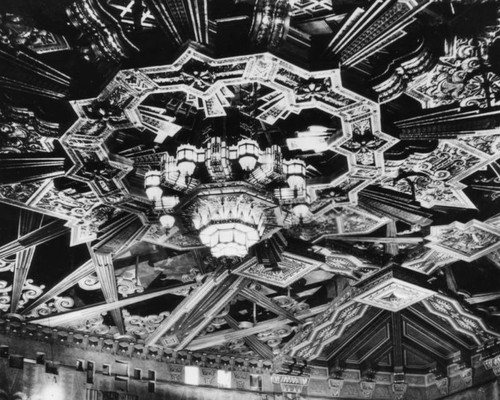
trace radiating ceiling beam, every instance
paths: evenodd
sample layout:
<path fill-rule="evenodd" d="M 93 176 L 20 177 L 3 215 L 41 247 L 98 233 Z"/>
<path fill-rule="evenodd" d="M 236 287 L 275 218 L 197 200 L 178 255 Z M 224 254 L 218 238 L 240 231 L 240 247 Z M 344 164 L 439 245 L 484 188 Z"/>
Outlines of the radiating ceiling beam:
<path fill-rule="evenodd" d="M 397 255 L 399 252 L 399 248 L 398 243 L 392 240 L 384 245 L 385 249 L 385 253 L 390 255 L 393 256 Z M 395 221 L 391 221 L 387 224 L 386 229 L 387 237 L 393 239 L 395 238 L 397 234 L 397 230 Z"/>
<path fill-rule="evenodd" d="M 272 349 L 266 344 L 258 340 L 258 338 L 254 335 L 250 335 L 243 338 L 245 344 L 253 351 L 258 354 L 264 359 L 273 359 L 273 354 Z M 239 331 L 240 329 L 236 320 L 229 315 L 226 315 L 224 318 L 232 330 Z"/>
<path fill-rule="evenodd" d="M 137 215 L 131 214 L 123 213 L 105 223 L 100 227 L 97 240 L 93 245 L 94 250 L 100 253 L 113 254 L 117 255 L 129 248 L 147 227 L 140 220 Z"/>
<path fill-rule="evenodd" d="M 338 240 L 346 242 L 359 242 L 382 243 L 392 243 L 413 244 L 417 244 L 426 241 L 422 238 L 416 237 L 374 237 L 350 236 L 343 236 L 337 235 L 332 237 L 332 239 Z"/>
<path fill-rule="evenodd" d="M 118 301 L 118 295 L 117 282 L 113 264 L 112 255 L 108 253 L 99 253 L 91 250 L 91 255 L 95 268 L 96 273 L 101 286 L 101 290 L 107 303 L 114 303 Z M 121 310 L 117 309 L 111 309 L 110 313 L 119 332 L 123 334 L 125 333 L 125 327 Z"/>
<path fill-rule="evenodd" d="M 22 236 L 17 239 L 6 244 L 0 247 L 0 259 L 9 257 L 16 254 L 21 251 L 41 244 L 47 242 L 68 232 L 68 228 L 64 226 L 66 221 L 60 220 L 56 220 Z"/>
<path fill-rule="evenodd" d="M 179 0 L 145 0 L 148 7 L 154 16 L 159 25 L 167 36 L 175 41 L 179 45 L 188 40 L 192 39 L 200 43 L 208 43 L 208 23 L 207 0 L 191 0 L 187 1 Z"/>
<path fill-rule="evenodd" d="M 192 351 L 195 351 L 210 347 L 221 345 L 228 341 L 239 340 L 251 335 L 255 335 L 262 332 L 279 328 L 290 323 L 289 318 L 281 317 L 270 320 L 261 322 L 250 328 L 242 329 L 237 331 L 231 330 L 226 330 L 202 336 L 193 340 L 186 348 Z M 297 318 L 302 321 L 325 311 L 329 304 L 325 304 L 302 312 L 296 315 Z"/>
<path fill-rule="evenodd" d="M 70 274 L 64 278 L 55 285 L 22 311 L 21 314 L 25 315 L 29 313 L 33 310 L 77 284 L 78 282 L 86 277 L 95 271 L 95 267 L 92 260 L 89 260 L 83 264 Z"/>
<path fill-rule="evenodd" d="M 172 312 L 169 317 L 164 320 L 149 337 L 147 337 L 145 341 L 146 345 L 151 345 L 155 343 L 179 322 L 183 316 L 188 313 L 197 306 L 197 304 L 203 300 L 207 294 L 211 292 L 216 286 L 228 276 L 228 271 L 226 270 L 219 273 L 216 271 L 213 276 L 208 277 L 206 281 L 202 285 L 197 288 L 178 305 Z"/>
<path fill-rule="evenodd" d="M 200 322 L 197 321 L 196 325 L 189 329 L 188 333 L 176 348 L 178 350 L 182 350 L 208 325 L 237 294 L 241 291 L 242 287 L 248 285 L 248 279 L 243 277 L 239 276 L 228 285 L 224 291 L 222 296 L 218 298 L 214 305 L 212 304 L 209 311 L 203 315 Z M 230 276 L 232 279 L 234 276 Z"/>
<path fill-rule="evenodd" d="M 478 304 L 495 300 L 500 299 L 500 291 L 495 291 L 497 292 L 491 292 L 485 293 L 475 294 L 470 297 L 463 299 L 469 304 Z"/>
<path fill-rule="evenodd" d="M 26 279 L 31 266 L 36 246 L 35 246 L 22 250 L 16 254 L 14 269 L 13 285 L 11 299 L 11 312 L 15 313 L 19 305 L 19 302 Z M 43 215 L 38 213 L 23 209 L 22 208 L 19 216 L 18 237 L 19 239 L 33 230 L 40 228 L 43 220 Z"/>
<path fill-rule="evenodd" d="M 38 318 L 30 320 L 30 323 L 39 324 L 54 327 L 64 325 L 100 314 L 131 305 L 136 304 L 169 294 L 178 294 L 190 289 L 195 284 L 191 283 L 162 289 L 155 290 L 150 292 L 128 297 L 111 303 L 100 303 L 93 305 L 83 307 L 62 313 Z"/>
<path fill-rule="evenodd" d="M 284 309 L 275 303 L 265 295 L 253 289 L 246 288 L 241 291 L 240 295 L 245 298 L 245 299 L 257 304 L 266 309 L 274 313 L 300 325 L 301 321 L 297 318 L 290 312 Z"/>

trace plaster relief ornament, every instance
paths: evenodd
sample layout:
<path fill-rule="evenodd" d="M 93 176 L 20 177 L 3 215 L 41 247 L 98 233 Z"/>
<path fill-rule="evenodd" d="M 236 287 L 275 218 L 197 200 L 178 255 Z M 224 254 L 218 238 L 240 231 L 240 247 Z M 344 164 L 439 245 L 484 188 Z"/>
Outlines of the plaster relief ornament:
<path fill-rule="evenodd" d="M 496 95 L 500 89 L 500 77 L 492 71 L 483 71 L 489 64 L 488 48 L 494 37 L 491 31 L 477 38 L 463 37 L 455 37 L 448 47 L 446 55 L 440 58 L 436 66 L 431 70 L 422 75 L 409 85 L 408 94 L 416 99 L 426 108 L 433 108 L 444 105 L 453 104 L 459 104 L 463 107 L 474 105 L 481 107 L 486 107 L 497 104 Z M 490 29 L 499 29 L 490 25 Z M 487 84 L 488 90 L 484 89 Z"/>
<path fill-rule="evenodd" d="M 412 284 L 396 278 L 391 278 L 381 282 L 369 290 L 365 291 L 359 296 L 354 298 L 354 300 L 365 304 L 395 312 L 399 311 L 430 296 L 435 292 Z"/>
<path fill-rule="evenodd" d="M 431 233 L 426 239 L 430 241 L 425 245 L 430 248 L 464 261 L 473 261 L 493 251 L 497 250 L 500 246 L 500 230 L 492 225 L 487 224 L 476 220 L 472 220 L 465 224 L 459 222 L 455 222 L 447 226 L 435 226 L 431 227 Z"/>
<path fill-rule="evenodd" d="M 344 382 L 344 379 L 330 378 L 328 381 L 329 387 L 331 391 L 332 396 L 335 397 L 340 397 L 340 396 Z"/>
<path fill-rule="evenodd" d="M 467 187 L 460 181 L 485 165 L 488 161 L 488 157 L 467 146 L 461 146 L 458 142 L 442 140 L 436 149 L 429 153 L 415 153 L 404 160 L 396 160 L 386 161 L 386 169 L 387 177 L 382 179 L 382 186 L 411 195 L 425 208 L 431 208 L 435 206 L 441 206 L 467 208 L 475 208 L 474 204 L 468 198 L 462 190 Z"/>

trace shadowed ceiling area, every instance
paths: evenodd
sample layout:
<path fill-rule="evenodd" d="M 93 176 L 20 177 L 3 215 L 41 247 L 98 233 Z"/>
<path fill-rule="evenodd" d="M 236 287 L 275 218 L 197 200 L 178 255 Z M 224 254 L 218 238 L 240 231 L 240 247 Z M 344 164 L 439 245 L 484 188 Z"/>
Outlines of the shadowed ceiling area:
<path fill-rule="evenodd" d="M 0 11 L 0 321 L 42 328 L 99 342 L 128 343 L 131 358 L 138 357 L 210 368 L 213 359 L 227 370 L 250 374 L 251 368 L 269 376 L 268 392 L 288 398 L 438 399 L 500 376 L 500 65 L 500 7 L 496 2 L 407 0 L 1 0 Z M 243 379 L 234 389 L 260 391 Z M 72 340 L 63 346 L 82 347 Z M 173 375 L 164 383 L 182 379 Z"/>

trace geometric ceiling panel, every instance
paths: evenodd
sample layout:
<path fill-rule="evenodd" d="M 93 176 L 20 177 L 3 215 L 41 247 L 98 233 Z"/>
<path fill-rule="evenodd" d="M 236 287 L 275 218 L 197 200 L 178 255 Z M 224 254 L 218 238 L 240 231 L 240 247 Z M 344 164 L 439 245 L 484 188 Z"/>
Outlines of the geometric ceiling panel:
<path fill-rule="evenodd" d="M 430 235 L 425 238 L 430 241 L 426 246 L 464 261 L 473 261 L 491 252 L 500 248 L 500 230 L 493 226 L 477 220 L 472 220 L 464 224 L 456 221 L 446 226 L 435 226 L 431 227 Z"/>
<path fill-rule="evenodd" d="M 321 266 L 321 262 L 305 257 L 291 253 L 285 252 L 283 255 L 283 260 L 278 262 L 275 270 L 266 267 L 262 264 L 259 264 L 256 259 L 252 259 L 244 263 L 234 270 L 233 273 L 265 283 L 285 288 L 289 286 L 308 273 Z"/>

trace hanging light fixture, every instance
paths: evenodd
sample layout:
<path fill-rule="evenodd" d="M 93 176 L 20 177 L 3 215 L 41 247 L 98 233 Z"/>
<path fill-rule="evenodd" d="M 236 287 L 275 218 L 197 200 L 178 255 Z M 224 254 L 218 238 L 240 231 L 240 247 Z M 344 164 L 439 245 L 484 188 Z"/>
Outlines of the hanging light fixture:
<path fill-rule="evenodd" d="M 265 219 L 264 212 L 259 208 L 238 199 L 228 201 L 221 198 L 215 200 L 202 202 L 197 208 L 196 212 L 193 217 L 193 226 L 200 231 L 199 237 L 202 244 L 210 248 L 212 255 L 216 257 L 227 256 L 232 256 L 243 257 L 248 253 L 248 249 L 259 241 L 265 229 Z"/>
<path fill-rule="evenodd" d="M 295 205 L 292 209 L 292 211 L 297 218 L 302 219 L 306 218 L 308 216 L 309 212 L 309 207 L 308 205 L 304 203 L 302 203 Z"/>
<path fill-rule="evenodd" d="M 304 160 L 295 159 L 284 161 L 284 168 L 287 182 L 290 188 L 300 190 L 305 188 L 306 184 L 305 178 L 306 172 L 306 168 Z"/>
<path fill-rule="evenodd" d="M 232 170 L 229 155 L 229 150 L 225 142 L 219 137 L 212 137 L 210 140 L 205 149 L 204 156 L 205 167 L 212 180 L 216 182 L 221 182 L 231 180 Z"/>
<path fill-rule="evenodd" d="M 160 201 L 161 197 L 162 197 L 163 191 L 160 186 L 161 182 L 161 172 L 156 170 L 152 170 L 145 173 L 145 178 L 144 182 L 146 194 L 149 200 L 156 202 Z"/>
<path fill-rule="evenodd" d="M 306 189 L 306 163 L 300 159 L 283 160 L 280 147 L 276 145 L 261 150 L 257 141 L 250 139 L 239 140 L 236 144 L 228 146 L 221 137 L 210 137 L 202 149 L 186 143 L 177 147 L 176 156 L 162 154 L 162 171 L 149 171 L 145 176 L 146 193 L 149 199 L 155 201 L 155 209 L 158 221 L 164 229 L 170 229 L 177 223 L 186 219 L 174 217 L 174 210 L 179 202 L 177 195 L 163 196 L 162 186 L 171 193 L 176 193 L 183 198 L 180 208 L 186 207 L 183 215 L 190 216 L 193 229 L 198 233 L 200 242 L 209 248 L 214 257 L 229 256 L 245 257 L 248 253 L 249 249 L 263 238 L 265 232 L 273 229 L 268 225 L 277 223 L 269 209 L 279 203 L 301 220 L 309 215 L 309 210 Z M 274 189 L 274 195 L 264 187 L 272 182 L 277 183 L 280 187 Z M 242 170 L 252 173 L 239 175 L 234 163 L 239 163 Z M 205 171 L 196 178 L 192 177 L 198 166 Z M 288 187 L 281 185 L 283 181 L 287 181 Z M 259 189 L 252 193 L 255 184 Z M 297 219 L 293 218 L 291 223 L 296 223 Z M 236 196 L 236 191 L 241 194 Z"/>
<path fill-rule="evenodd" d="M 259 156 L 259 148 L 258 143 L 254 140 L 248 139 L 244 139 L 239 141 L 237 146 L 238 150 L 239 163 L 243 170 L 248 171 L 252 171 L 255 167 L 257 163 Z"/>
<path fill-rule="evenodd" d="M 188 176 L 192 176 L 196 168 L 197 154 L 197 149 L 194 145 L 185 144 L 178 147 L 177 152 L 177 168 L 181 174 Z"/>
<path fill-rule="evenodd" d="M 163 196 L 161 199 L 160 207 L 165 213 L 159 217 L 159 221 L 163 228 L 167 229 L 171 229 L 175 224 L 175 218 L 172 214 L 172 210 L 179 202 L 179 198 L 176 196 Z"/>
<path fill-rule="evenodd" d="M 160 223 L 164 229 L 171 229 L 175 224 L 175 217 L 170 214 L 164 214 L 159 218 Z"/>

